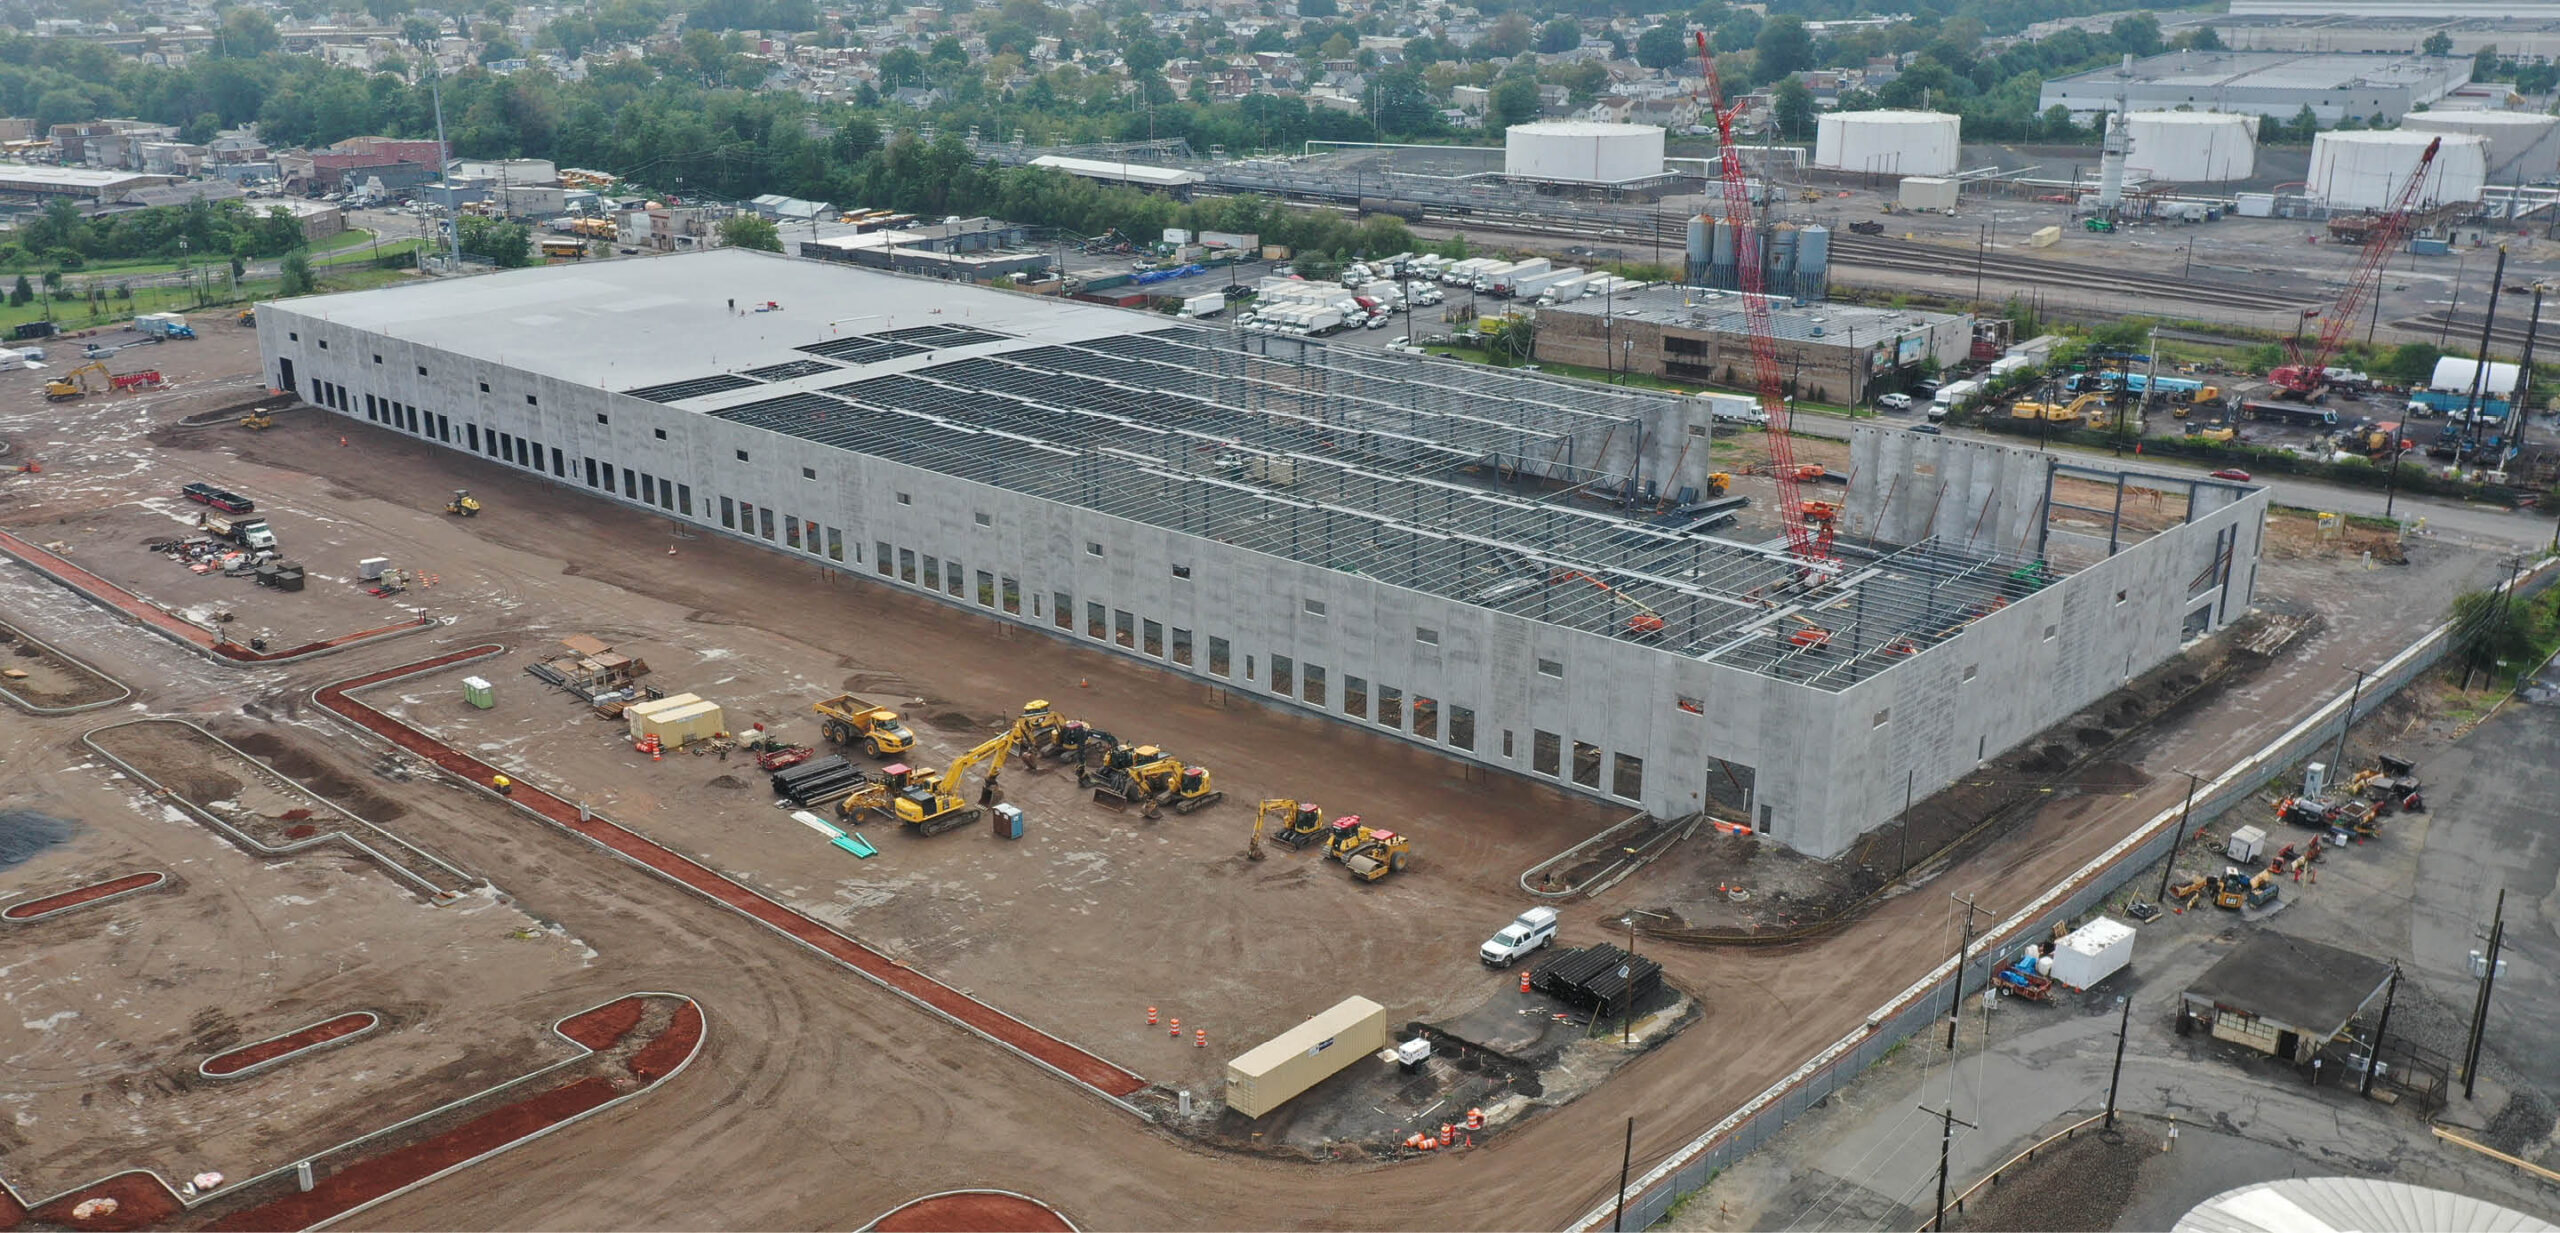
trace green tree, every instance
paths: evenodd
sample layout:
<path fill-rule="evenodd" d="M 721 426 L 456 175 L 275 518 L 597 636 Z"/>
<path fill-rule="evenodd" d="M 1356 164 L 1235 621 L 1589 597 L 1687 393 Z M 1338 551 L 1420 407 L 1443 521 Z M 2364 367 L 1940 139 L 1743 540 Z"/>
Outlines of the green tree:
<path fill-rule="evenodd" d="M 1815 61 L 1812 37 L 1801 19 L 1788 13 L 1768 19 L 1754 39 L 1756 75 L 1762 82 L 1774 82 L 1803 69 L 1813 67 Z"/>
<path fill-rule="evenodd" d="M 307 254 L 297 251 L 286 256 L 280 265 L 281 295 L 287 297 L 312 294 L 318 288 Z"/>
<path fill-rule="evenodd" d="M 460 245 L 466 255 L 480 257 L 501 268 L 519 268 L 533 264 L 530 229 L 528 225 L 465 214 L 457 223 Z"/>
<path fill-rule="evenodd" d="M 14 306 L 23 306 L 33 301 L 35 293 L 25 274 L 19 274 L 9 292 L 9 301 Z"/>
<path fill-rule="evenodd" d="M 2422 385 L 2430 379 L 2443 351 L 2433 344 L 2421 342 L 2401 344 L 2394 348 L 2389 357 L 2380 367 L 2380 373 L 2394 383 L 2411 386 Z"/>
<path fill-rule="evenodd" d="M 2452 48 L 2452 41 L 2446 33 L 2440 30 L 2428 35 L 2421 43 L 2421 52 L 2426 55 L 2436 57 L 2450 56 Z"/>
<path fill-rule="evenodd" d="M 1657 70 L 1671 68 L 1689 58 L 1692 53 L 1692 47 L 1685 28 L 1674 22 L 1665 22 L 1641 32 L 1636 41 L 1634 51 L 1636 61 L 1644 67 Z"/>
<path fill-rule="evenodd" d="M 2495 45 L 2483 45 L 2473 56 L 2472 79 L 2477 81 L 2506 80 L 2512 76 L 2511 72 L 2502 71 L 2499 54 Z"/>
<path fill-rule="evenodd" d="M 1788 77 L 1775 87 L 1773 101 L 1773 116 L 1780 138 L 1800 140 L 1810 136 L 1814 127 L 1815 105 L 1809 88 L 1797 77 Z"/>
<path fill-rule="evenodd" d="M 1537 84 L 1528 78 L 1509 78 L 1494 87 L 1489 96 L 1487 122 L 1489 127 L 1498 130 L 1535 120 L 1541 111 Z"/>
<path fill-rule="evenodd" d="M 377 25 L 386 25 L 396 18 L 411 11 L 414 6 L 411 0 L 363 0 L 362 7 Z"/>
<path fill-rule="evenodd" d="M 1533 28 L 1525 16 L 1516 11 L 1504 15 L 1489 28 L 1478 45 L 1488 56 L 1500 59 L 1511 59 L 1529 51 L 1534 35 Z"/>
<path fill-rule="evenodd" d="M 1300 17 L 1310 19 L 1329 19 L 1339 16 L 1339 9 L 1336 0 L 1297 0 L 1297 11 Z"/>
<path fill-rule="evenodd" d="M 718 229 L 723 243 L 734 247 L 771 252 L 782 252 L 783 246 L 778 228 L 774 222 L 753 214 L 740 213 L 723 220 Z"/>
<path fill-rule="evenodd" d="M 402 42 L 423 49 L 428 47 L 440 38 L 443 32 L 442 27 L 436 22 L 423 17 L 412 15 L 403 18 L 400 26 Z"/>
<path fill-rule="evenodd" d="M 2117 20 L 2111 25 L 2110 34 L 2120 52 L 2141 56 L 2158 54 L 2163 45 L 2159 21 L 2149 13 L 2137 13 Z"/>
<path fill-rule="evenodd" d="M 1536 51 L 1547 54 L 1556 54 L 1579 48 L 1583 34 L 1578 23 L 1569 18 L 1559 17 L 1539 28 L 1536 43 Z"/>
<path fill-rule="evenodd" d="M 216 45 L 219 54 L 227 57 L 250 58 L 276 50 L 281 44 L 280 34 L 273 20 L 262 11 L 244 7 L 233 7 L 225 13 L 220 24 Z"/>

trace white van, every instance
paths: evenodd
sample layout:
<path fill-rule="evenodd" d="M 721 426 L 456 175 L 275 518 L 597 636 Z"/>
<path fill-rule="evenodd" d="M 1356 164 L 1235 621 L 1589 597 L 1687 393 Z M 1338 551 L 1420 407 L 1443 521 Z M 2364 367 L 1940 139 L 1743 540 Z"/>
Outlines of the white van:
<path fill-rule="evenodd" d="M 1556 934 L 1559 916 L 1554 908 L 1540 907 L 1525 912 L 1486 942 L 1480 948 L 1480 958 L 1488 966 L 1499 967 L 1507 965 L 1552 943 Z"/>

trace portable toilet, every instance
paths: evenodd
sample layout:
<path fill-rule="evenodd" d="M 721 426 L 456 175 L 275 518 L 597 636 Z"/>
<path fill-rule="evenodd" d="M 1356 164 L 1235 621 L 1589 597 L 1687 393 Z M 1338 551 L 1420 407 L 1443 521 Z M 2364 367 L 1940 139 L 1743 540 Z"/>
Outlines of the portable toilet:
<path fill-rule="evenodd" d="M 2314 798 L 2322 796 L 2328 784 L 2328 766 L 2322 762 L 2310 762 L 2305 765 L 2303 775 L 2303 787 L 2301 795 Z"/>
<path fill-rule="evenodd" d="M 485 679 L 475 676 L 467 676 L 462 682 L 465 700 L 471 705 L 482 710 L 492 709 L 494 705 L 494 693 L 492 684 Z"/>
<path fill-rule="evenodd" d="M 991 811 L 992 827 L 997 837 L 1005 839 L 1018 840 L 1024 836 L 1024 814 L 1019 807 L 1010 803 L 1003 803 L 995 806 Z"/>

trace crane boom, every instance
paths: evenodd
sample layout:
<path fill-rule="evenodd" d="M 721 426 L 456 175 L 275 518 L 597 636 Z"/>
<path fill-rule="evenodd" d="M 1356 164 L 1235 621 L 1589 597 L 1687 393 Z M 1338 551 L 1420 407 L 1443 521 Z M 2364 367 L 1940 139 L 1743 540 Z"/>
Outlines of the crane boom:
<path fill-rule="evenodd" d="M 2384 267 L 2408 231 L 2410 213 L 2441 145 L 2441 137 L 2430 142 L 2390 210 L 2369 230 L 2357 264 L 2323 322 L 2314 353 L 2306 359 L 2295 340 L 2286 342 L 2286 363 L 2270 373 L 2270 379 L 2291 394 L 2305 397 L 2318 393 L 2327 367 L 2336 355 L 2365 300 L 2375 292 Z"/>
<path fill-rule="evenodd" d="M 1719 139 L 1719 169 L 1727 221 L 1737 230 L 1736 260 L 1748 332 L 1752 371 L 1767 430 L 1781 516 L 1790 554 L 1808 565 L 1828 559 L 1828 535 L 1818 542 L 1806 515 L 1800 491 L 1801 472 L 1793 459 L 1789 412 L 1776 352 L 1774 326 L 1766 295 L 1759 238 L 1733 130 L 1733 121 L 1743 104 L 1726 107 L 1706 31 L 1694 33 L 1711 110 Z"/>

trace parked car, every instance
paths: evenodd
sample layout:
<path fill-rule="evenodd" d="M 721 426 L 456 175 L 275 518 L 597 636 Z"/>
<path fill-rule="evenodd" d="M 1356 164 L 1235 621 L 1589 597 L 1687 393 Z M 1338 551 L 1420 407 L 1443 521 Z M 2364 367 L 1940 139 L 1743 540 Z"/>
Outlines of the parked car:
<path fill-rule="evenodd" d="M 1923 422 L 1907 425 L 1909 431 L 1925 435 L 1943 435 L 1943 430 L 1938 424 Z"/>
<path fill-rule="evenodd" d="M 1896 392 L 1883 395 L 1876 402 L 1880 410 L 1892 413 L 1908 412 L 1914 404 L 1913 398 L 1908 394 Z"/>
<path fill-rule="evenodd" d="M 2209 472 L 2210 477 L 2220 479 L 2241 482 L 2249 482 L 2253 477 L 2250 472 L 2237 468 L 2225 468 Z"/>

